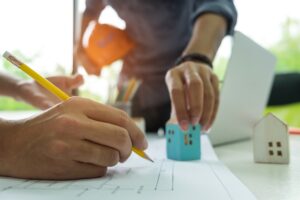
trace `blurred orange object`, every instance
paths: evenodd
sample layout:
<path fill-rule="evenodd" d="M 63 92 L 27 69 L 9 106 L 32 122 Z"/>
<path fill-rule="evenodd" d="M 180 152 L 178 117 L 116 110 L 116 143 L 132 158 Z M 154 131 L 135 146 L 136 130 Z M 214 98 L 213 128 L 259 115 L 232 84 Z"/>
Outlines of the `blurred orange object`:
<path fill-rule="evenodd" d="M 102 68 L 102 67 L 110 64 L 115 61 L 124 57 L 128 52 L 134 48 L 134 44 L 132 40 L 128 36 L 125 31 L 110 25 L 106 24 L 99 24 L 97 23 L 94 28 L 89 38 L 87 47 L 85 49 L 88 57 L 95 63 L 97 68 Z"/>

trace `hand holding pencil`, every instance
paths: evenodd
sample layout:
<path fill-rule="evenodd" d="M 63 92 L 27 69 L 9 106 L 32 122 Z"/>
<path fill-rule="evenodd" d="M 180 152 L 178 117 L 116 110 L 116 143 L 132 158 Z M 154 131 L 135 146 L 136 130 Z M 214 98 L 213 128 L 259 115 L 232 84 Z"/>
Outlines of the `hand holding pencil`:
<path fill-rule="evenodd" d="M 104 106 L 106 109 L 111 109 L 111 115 L 110 113 L 106 120 L 102 119 L 104 117 L 88 116 L 95 120 L 104 120 L 102 126 L 108 126 L 107 123 L 111 123 L 122 128 L 125 131 L 121 131 L 124 135 L 129 134 L 133 146 L 132 150 L 140 156 L 148 160 L 152 161 L 146 154 L 138 149 L 140 148 L 145 149 L 147 143 L 145 138 L 143 134 L 130 118 L 122 112 L 116 109 L 110 108 L 112 107 L 107 108 Z M 62 100 L 65 101 L 71 98 L 67 94 L 62 91 L 49 81 L 44 78 L 37 73 L 28 66 L 20 61 L 8 52 L 5 52 L 4 57 L 8 60 L 26 73 L 38 82 L 42 86 L 46 89 L 51 92 Z M 96 106 L 100 108 L 101 106 L 96 104 L 97 103 L 90 103 Z M 110 140 L 114 140 L 111 137 Z M 101 141 L 105 143 L 107 141 Z M 121 148 L 119 147 L 113 147 L 116 148 Z M 112 113 L 116 113 L 115 115 Z M 105 111 L 105 109 L 102 110 Z M 107 131 L 110 132 L 112 131 Z M 120 159 L 123 160 L 125 159 Z"/>

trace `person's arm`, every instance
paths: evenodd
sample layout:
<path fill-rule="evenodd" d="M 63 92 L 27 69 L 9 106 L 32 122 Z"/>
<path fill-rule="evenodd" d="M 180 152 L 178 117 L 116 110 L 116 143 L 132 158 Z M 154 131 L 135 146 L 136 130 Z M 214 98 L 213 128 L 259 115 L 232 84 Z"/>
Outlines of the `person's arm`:
<path fill-rule="evenodd" d="M 218 78 L 213 72 L 210 66 L 204 63 L 187 61 L 170 70 L 167 74 L 166 79 L 171 96 L 172 104 L 172 111 L 176 116 L 179 123 L 184 130 L 186 130 L 189 123 L 195 124 L 199 122 L 206 131 L 210 127 L 215 117 L 217 110 L 219 98 L 218 83 Z M 199 53 L 206 56 L 212 61 L 220 44 L 226 32 L 227 25 L 225 20 L 220 16 L 213 14 L 205 14 L 197 19 L 194 26 L 192 37 L 188 45 L 184 51 L 182 56 L 194 53 Z"/>
<path fill-rule="evenodd" d="M 36 81 L 30 80 L 24 80 L 18 79 L 8 75 L 0 73 L 0 96 L 8 96 L 13 98 L 18 101 L 22 101 L 40 109 L 46 109 L 60 102 L 60 100 L 55 96 L 39 85 Z M 75 75 L 73 76 L 56 76 L 48 77 L 47 79 L 54 84 L 64 91 L 70 94 L 72 89 L 78 88 L 79 86 L 83 84 L 83 77 L 80 75 Z"/>
<path fill-rule="evenodd" d="M 98 22 L 99 16 L 101 12 L 104 8 L 103 2 L 100 0 L 86 0 L 86 8 L 83 14 L 81 24 L 80 32 L 78 40 L 76 43 L 76 47 L 75 50 L 74 55 L 80 64 L 84 67 L 88 74 L 92 74 L 99 75 L 100 73 L 100 69 L 95 67 L 95 63 L 90 59 L 89 59 L 84 50 L 83 43 L 83 38 L 86 31 L 86 30 L 91 22 Z"/>
<path fill-rule="evenodd" d="M 213 72 L 210 66 L 204 62 L 196 62 L 191 60 L 181 63 L 168 71 L 166 75 L 166 81 L 169 91 L 172 103 L 172 115 L 175 115 L 182 129 L 186 130 L 189 123 L 195 124 L 200 123 L 203 127 L 204 130 L 208 130 L 214 121 L 217 111 L 219 100 L 219 91 L 218 78 Z M 228 32 L 232 32 L 234 24 L 223 15 L 221 10 L 220 14 L 213 12 L 207 4 L 201 5 L 197 16 L 196 14 L 192 36 L 185 50 L 183 51 L 182 56 L 197 53 L 205 56 L 212 62 L 223 38 Z M 220 9 L 219 5 L 213 5 L 214 8 Z"/>
<path fill-rule="evenodd" d="M 15 99 L 17 99 L 18 95 L 17 93 L 18 89 L 18 84 L 21 80 L 5 74 L 1 73 L 0 74 L 0 96 L 7 96 L 11 97 Z"/>
<path fill-rule="evenodd" d="M 11 121 L 0 119 L 0 176 L 7 176 L 20 178 L 41 179 L 73 179 L 97 177 L 105 175 L 107 167 L 115 165 L 119 162 L 123 162 L 130 156 L 132 146 L 142 150 L 147 149 L 147 142 L 145 136 L 125 112 L 90 100 L 78 97 L 74 97 L 47 110 L 42 113 L 23 120 Z"/>
<path fill-rule="evenodd" d="M 198 18 L 195 22 L 194 25 L 192 36 L 186 48 L 182 54 L 185 55 L 195 53 L 199 53 L 204 55 L 208 57 L 211 61 L 213 60 L 218 49 L 222 41 L 222 40 L 226 34 L 227 26 L 228 26 L 226 20 L 222 16 L 210 13 L 207 13 Z"/>

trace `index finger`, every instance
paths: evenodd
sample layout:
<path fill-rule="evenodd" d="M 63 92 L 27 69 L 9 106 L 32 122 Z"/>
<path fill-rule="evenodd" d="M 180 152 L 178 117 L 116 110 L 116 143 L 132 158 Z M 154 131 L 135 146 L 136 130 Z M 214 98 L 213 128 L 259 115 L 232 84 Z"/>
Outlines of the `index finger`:
<path fill-rule="evenodd" d="M 127 113 L 118 109 L 91 101 L 92 100 L 86 100 L 88 101 L 86 106 L 84 109 L 85 114 L 91 119 L 98 121 L 109 123 L 119 126 L 127 130 L 131 139 L 133 146 L 134 146 L 139 149 L 144 150 L 147 148 L 148 144 L 145 136 L 142 131 L 138 128 L 133 120 L 129 117 Z"/>
<path fill-rule="evenodd" d="M 175 110 L 176 116 L 181 128 L 184 130 L 188 130 L 189 120 L 189 114 L 188 116 L 186 97 L 184 85 L 181 75 L 181 71 L 177 71 L 173 70 L 175 71 L 169 71 L 166 76 L 166 82 L 168 86 L 169 91 L 172 104 L 172 110 L 176 109 Z"/>
<path fill-rule="evenodd" d="M 187 88 L 188 99 L 189 103 L 188 103 L 190 108 L 189 110 L 189 114 L 191 118 L 193 124 L 198 124 L 200 119 L 202 115 L 203 107 L 203 101 L 204 95 L 203 90 L 203 84 L 202 80 L 197 72 L 193 70 L 186 70 L 184 74 L 186 82 Z"/>
<path fill-rule="evenodd" d="M 66 81 L 66 85 L 67 89 L 75 89 L 82 85 L 83 85 L 84 81 L 84 79 L 82 75 L 78 74 L 75 75 L 71 77 L 67 77 Z"/>

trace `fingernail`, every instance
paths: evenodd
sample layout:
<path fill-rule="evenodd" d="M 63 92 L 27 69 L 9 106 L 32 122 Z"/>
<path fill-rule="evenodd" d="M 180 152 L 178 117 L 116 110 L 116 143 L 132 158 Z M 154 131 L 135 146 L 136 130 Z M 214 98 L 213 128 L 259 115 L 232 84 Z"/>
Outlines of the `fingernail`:
<path fill-rule="evenodd" d="M 188 130 L 189 122 L 187 120 L 183 120 L 179 123 L 181 128 L 181 129 L 185 131 Z"/>
<path fill-rule="evenodd" d="M 144 138 L 143 143 L 143 149 L 147 149 L 148 145 L 148 142 L 146 138 Z"/>
<path fill-rule="evenodd" d="M 203 129 L 204 129 L 205 133 L 206 132 L 209 130 L 210 126 L 209 125 L 205 125 Z"/>
<path fill-rule="evenodd" d="M 199 118 L 197 117 L 193 117 L 192 119 L 192 123 L 193 125 L 197 125 L 199 122 Z"/>

